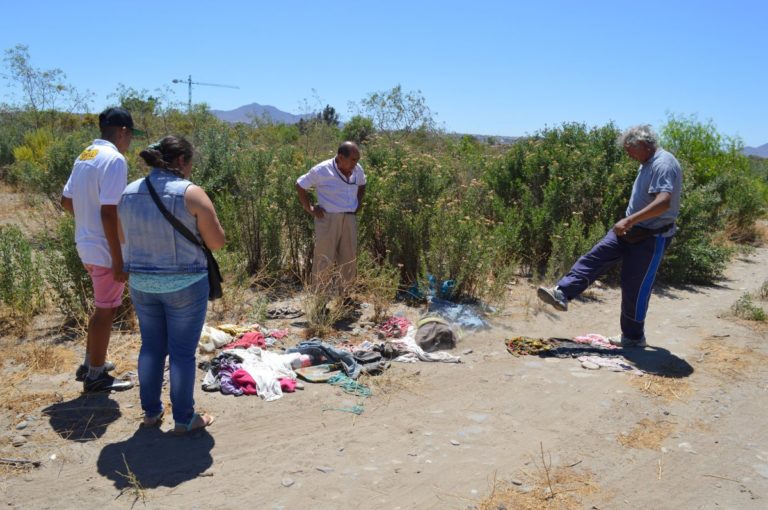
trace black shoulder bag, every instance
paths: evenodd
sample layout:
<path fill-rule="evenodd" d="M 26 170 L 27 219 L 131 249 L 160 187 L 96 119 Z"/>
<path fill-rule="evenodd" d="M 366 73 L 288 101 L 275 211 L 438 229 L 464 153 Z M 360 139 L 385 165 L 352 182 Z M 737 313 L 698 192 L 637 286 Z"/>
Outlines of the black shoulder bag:
<path fill-rule="evenodd" d="M 167 221 L 183 236 L 195 245 L 200 246 L 206 256 L 208 267 L 209 295 L 209 300 L 213 301 L 222 297 L 223 293 L 222 286 L 223 281 L 218 264 L 211 251 L 206 247 L 204 243 L 197 239 L 192 232 L 167 210 L 150 181 L 149 176 L 146 176 L 145 182 L 153 200 Z"/>

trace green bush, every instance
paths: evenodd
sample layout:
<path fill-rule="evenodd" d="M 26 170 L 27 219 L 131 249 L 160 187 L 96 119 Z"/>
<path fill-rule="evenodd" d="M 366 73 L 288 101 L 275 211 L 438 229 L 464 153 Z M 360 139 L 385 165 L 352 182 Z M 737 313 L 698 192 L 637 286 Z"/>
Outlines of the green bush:
<path fill-rule="evenodd" d="M 460 296 L 479 297 L 499 291 L 513 269 L 552 279 L 563 272 L 624 215 L 638 166 L 615 142 L 620 130 L 612 124 L 596 128 L 574 123 L 543 130 L 510 146 L 484 144 L 470 136 L 456 137 L 435 132 L 429 110 L 420 94 L 404 95 L 398 87 L 389 92 L 372 94 L 363 102 L 365 117 L 354 117 L 341 132 L 334 124 L 316 119 L 294 127 L 256 121 L 253 125 L 230 125 L 215 119 L 205 105 L 197 106 L 188 114 L 164 103 L 164 99 L 126 89 L 131 99 L 142 100 L 141 127 L 154 133 L 153 140 L 168 132 L 188 136 L 199 151 L 192 178 L 212 197 L 227 234 L 227 257 L 244 260 L 247 274 L 294 275 L 301 282 L 310 278 L 314 224 L 298 203 L 294 186 L 297 177 L 322 160 L 333 156 L 341 137 L 365 142 L 362 161 L 369 183 L 359 218 L 359 252 L 383 271 L 398 271 L 400 287 L 407 287 L 430 274 L 441 280 L 455 279 Z M 660 269 L 659 280 L 683 283 L 712 283 L 721 277 L 734 245 L 755 240 L 754 222 L 764 215 L 768 191 L 766 164 L 739 155 L 740 142 L 721 136 L 712 124 L 701 124 L 694 119 L 673 117 L 661 130 L 663 146 L 676 154 L 684 170 L 684 189 L 678 232 Z M 39 130 L 32 121 L 41 117 L 19 112 L 0 112 L 0 163 L 13 161 L 5 177 L 28 190 L 42 193 L 57 201 L 77 153 L 95 136 L 95 117 L 55 115 Z M 90 284 L 75 252 L 71 226 L 63 225 L 51 238 L 46 275 L 63 312 L 71 318 L 88 316 Z M 145 143 L 137 141 L 127 154 L 132 179 L 147 172 L 136 156 Z"/>
<path fill-rule="evenodd" d="M 40 267 L 34 256 L 32 247 L 19 228 L 15 226 L 2 226 L 0 230 L 0 277 L 0 301 L 8 311 L 12 317 L 26 324 L 44 307 L 44 284 Z"/>
<path fill-rule="evenodd" d="M 81 327 L 85 326 L 92 311 L 93 295 L 92 285 L 88 274 L 83 265 L 76 249 L 74 219 L 69 216 L 61 218 L 55 231 L 49 233 L 45 241 L 45 250 L 47 261 L 45 268 L 46 281 L 51 289 L 57 307 L 64 316 L 67 322 Z"/>
<path fill-rule="evenodd" d="M 749 293 L 745 293 L 732 305 L 731 310 L 738 317 L 746 320 L 755 321 L 759 321 L 761 322 L 766 320 L 766 312 L 760 307 L 754 304 L 752 297 Z"/>
<path fill-rule="evenodd" d="M 591 129 L 579 124 L 567 124 L 559 128 L 545 130 L 517 143 L 500 159 L 488 168 L 485 179 L 499 198 L 506 225 L 510 232 L 510 247 L 528 271 L 541 274 L 550 266 L 550 271 L 563 265 L 562 261 L 548 262 L 554 251 L 554 242 L 566 235 L 572 244 L 574 237 L 594 239 L 594 225 L 599 225 L 604 234 L 607 226 L 611 226 L 622 216 L 628 200 L 636 166 L 625 157 L 615 142 L 619 132 L 613 125 Z M 575 242 L 582 247 L 588 243 Z M 567 225 L 568 233 L 561 231 Z"/>

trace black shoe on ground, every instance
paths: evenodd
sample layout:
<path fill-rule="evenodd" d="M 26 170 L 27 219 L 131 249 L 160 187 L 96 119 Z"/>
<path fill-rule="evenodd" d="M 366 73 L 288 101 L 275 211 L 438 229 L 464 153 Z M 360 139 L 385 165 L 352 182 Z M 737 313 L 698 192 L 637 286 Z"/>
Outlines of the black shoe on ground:
<path fill-rule="evenodd" d="M 82 382 L 86 379 L 88 372 L 88 368 L 85 364 L 81 364 L 76 371 L 76 381 Z M 106 361 L 104 367 L 105 372 L 109 372 L 115 370 L 115 365 L 110 361 Z"/>
<path fill-rule="evenodd" d="M 130 389 L 135 385 L 130 381 L 124 381 L 118 380 L 105 372 L 104 372 L 95 379 L 86 378 L 83 382 L 83 391 L 87 393 L 91 393 L 115 391 L 124 391 Z"/>

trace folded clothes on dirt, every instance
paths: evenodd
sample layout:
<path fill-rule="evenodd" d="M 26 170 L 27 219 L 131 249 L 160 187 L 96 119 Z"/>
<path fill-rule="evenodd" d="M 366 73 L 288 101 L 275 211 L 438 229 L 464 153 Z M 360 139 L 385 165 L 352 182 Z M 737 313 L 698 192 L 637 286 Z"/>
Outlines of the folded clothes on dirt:
<path fill-rule="evenodd" d="M 620 347 L 615 345 L 611 344 L 607 338 L 598 334 L 591 333 L 581 336 L 574 337 L 572 341 L 576 343 L 581 343 L 590 345 L 595 347 L 599 347 L 610 350 L 620 349 Z"/>

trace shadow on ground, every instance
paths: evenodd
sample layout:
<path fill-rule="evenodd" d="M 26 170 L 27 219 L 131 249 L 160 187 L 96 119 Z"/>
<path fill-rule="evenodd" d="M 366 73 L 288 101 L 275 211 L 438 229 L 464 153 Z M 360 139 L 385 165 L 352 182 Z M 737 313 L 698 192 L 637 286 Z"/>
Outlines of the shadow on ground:
<path fill-rule="evenodd" d="M 555 342 L 555 347 L 549 350 L 541 352 L 539 356 L 544 357 L 575 358 L 588 355 L 610 357 L 622 357 L 638 369 L 646 373 L 671 378 L 681 378 L 690 376 L 694 372 L 694 368 L 684 359 L 661 347 L 649 346 L 645 349 L 629 348 L 612 349 L 608 350 L 604 348 L 577 343 L 563 338 L 549 338 L 550 342 Z"/>
<path fill-rule="evenodd" d="M 110 399 L 107 394 L 82 394 L 75 399 L 68 401 L 55 403 L 42 410 L 42 414 L 49 418 L 50 425 L 57 434 L 64 439 L 77 442 L 88 442 L 102 437 L 110 424 L 120 418 L 121 412 L 118 403 Z"/>
<path fill-rule="evenodd" d="M 140 485 L 143 489 L 156 488 L 160 486 L 175 487 L 182 483 L 196 478 L 213 464 L 211 453 L 215 442 L 212 436 L 205 430 L 198 431 L 182 437 L 174 437 L 171 432 L 165 433 L 157 428 L 138 428 L 134 435 L 126 440 L 108 445 L 102 449 L 97 462 L 98 472 L 106 478 L 113 481 L 115 487 L 122 491 Z"/>
<path fill-rule="evenodd" d="M 629 361 L 637 368 L 647 373 L 664 377 L 673 378 L 679 378 L 688 377 L 693 374 L 694 368 L 684 359 L 661 347 L 650 346 L 645 349 L 623 349 L 623 357 Z"/>

